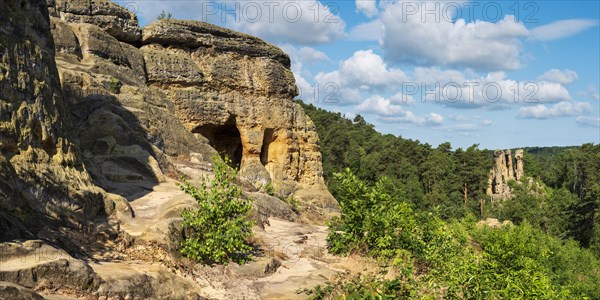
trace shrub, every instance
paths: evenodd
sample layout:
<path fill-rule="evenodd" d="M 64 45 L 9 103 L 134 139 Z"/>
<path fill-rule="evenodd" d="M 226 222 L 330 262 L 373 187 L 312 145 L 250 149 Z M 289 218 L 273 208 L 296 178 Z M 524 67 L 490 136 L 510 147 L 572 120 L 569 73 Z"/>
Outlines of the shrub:
<path fill-rule="evenodd" d="M 215 156 L 214 160 L 214 178 L 210 179 L 204 178 L 199 188 L 194 186 L 184 179 L 179 186 L 184 192 L 192 196 L 198 204 L 198 208 L 191 210 L 187 209 L 182 212 L 183 221 L 182 225 L 185 229 L 186 237 L 182 243 L 180 252 L 185 256 L 206 264 L 224 264 L 231 260 L 237 263 L 244 263 L 249 260 L 252 247 L 246 244 L 246 239 L 252 235 L 252 223 L 247 219 L 252 207 L 251 199 L 242 199 L 242 189 L 233 183 L 238 171 L 228 167 L 229 159 L 221 160 Z"/>
<path fill-rule="evenodd" d="M 172 18 L 172 13 L 165 13 L 164 8 L 159 16 L 157 16 L 157 20 L 170 19 Z"/>
<path fill-rule="evenodd" d="M 351 251 L 363 251 L 375 256 L 390 257 L 394 256 L 397 249 L 404 249 L 415 250 L 420 249 L 423 245 L 421 241 L 422 234 L 410 204 L 390 195 L 387 191 L 389 187 L 389 182 L 385 177 L 380 180 L 371 188 L 347 169 L 342 173 L 334 174 L 338 184 L 338 200 L 340 204 L 341 216 L 332 220 L 330 224 L 331 229 L 327 241 L 331 252 L 339 254 L 346 254 Z"/>

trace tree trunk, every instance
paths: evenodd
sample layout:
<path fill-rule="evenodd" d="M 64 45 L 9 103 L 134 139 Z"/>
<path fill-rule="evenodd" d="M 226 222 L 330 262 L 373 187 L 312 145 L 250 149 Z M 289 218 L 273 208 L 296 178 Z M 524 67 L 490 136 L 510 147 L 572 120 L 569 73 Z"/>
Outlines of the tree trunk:
<path fill-rule="evenodd" d="M 483 198 L 480 198 L 480 204 L 479 202 L 480 210 L 480 218 L 483 218 L 484 214 L 484 202 Z"/>

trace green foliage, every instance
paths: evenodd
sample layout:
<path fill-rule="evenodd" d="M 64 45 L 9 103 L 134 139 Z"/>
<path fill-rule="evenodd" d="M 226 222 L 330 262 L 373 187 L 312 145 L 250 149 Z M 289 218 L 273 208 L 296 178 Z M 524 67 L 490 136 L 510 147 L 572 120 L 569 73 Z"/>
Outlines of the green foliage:
<path fill-rule="evenodd" d="M 311 289 L 303 289 L 298 292 L 310 295 L 310 299 L 318 300 L 331 298 L 335 299 L 356 300 L 363 299 L 382 300 L 405 299 L 414 297 L 416 292 L 411 285 L 411 283 L 407 281 L 406 276 L 401 276 L 391 279 L 384 279 L 382 274 L 375 275 L 371 274 L 359 275 L 348 278 L 344 278 L 340 279 L 334 283 L 327 285 L 318 285 Z"/>
<path fill-rule="evenodd" d="M 111 77 L 110 86 L 110 90 L 113 94 L 117 94 L 119 93 L 121 84 L 117 78 L 113 77 Z"/>
<path fill-rule="evenodd" d="M 519 225 L 507 225 L 501 228 L 492 228 L 475 225 L 476 218 L 471 215 L 461 221 L 445 222 L 433 213 L 415 212 L 403 199 L 391 196 L 387 191 L 393 190 L 385 177 L 372 186 L 361 180 L 349 170 L 335 175 L 342 215 L 332 222 L 327 242 L 331 252 L 341 254 L 358 252 L 389 262 L 400 269 L 399 275 L 392 278 L 369 275 L 347 278 L 325 286 L 320 286 L 307 292 L 316 299 L 388 299 L 429 297 L 449 299 L 573 299 L 600 298 L 600 260 L 588 250 L 582 249 L 573 241 L 563 241 L 542 231 L 539 227 L 530 225 L 528 220 L 542 220 L 537 214 L 523 215 Z M 539 200 L 522 185 L 511 183 L 520 193 L 530 195 L 535 202 Z M 564 189 L 550 194 L 549 199 L 568 197 Z M 547 193 L 542 186 L 537 192 Z M 527 203 L 534 206 L 541 202 Z"/>
<path fill-rule="evenodd" d="M 233 182 L 238 172 L 229 168 L 227 157 L 224 161 L 219 158 L 214 157 L 214 178 L 210 179 L 204 178 L 199 189 L 183 178 L 179 187 L 186 193 L 192 196 L 198 204 L 198 208 L 191 210 L 187 209 L 182 212 L 183 221 L 182 225 L 185 229 L 186 237 L 182 243 L 180 251 L 183 255 L 206 264 L 223 264 L 232 260 L 237 263 L 243 263 L 249 260 L 252 247 L 246 244 L 246 239 L 252 235 L 252 223 L 247 219 L 252 207 L 251 200 L 242 198 L 242 189 Z"/>
<path fill-rule="evenodd" d="M 170 19 L 172 18 L 172 13 L 170 12 L 166 13 L 163 8 L 161 15 L 160 13 L 158 17 L 157 15 L 157 20 Z"/>
<path fill-rule="evenodd" d="M 274 189 L 271 182 L 268 183 L 263 186 L 265 193 L 271 196 L 275 195 L 274 194 Z"/>
<path fill-rule="evenodd" d="M 459 148 L 453 151 L 450 143 L 442 143 L 437 148 L 398 136 L 379 133 L 358 114 L 352 121 L 338 113 L 334 113 L 297 101 L 314 122 L 321 142 L 324 176 L 332 193 L 337 199 L 344 196 L 338 194 L 340 182 L 334 178 L 334 173 L 341 173 L 348 167 L 356 177 L 369 185 L 374 185 L 383 177 L 388 178 L 388 194 L 412 204 L 411 208 L 416 212 L 431 212 L 445 220 L 459 219 L 472 214 L 481 218 L 492 217 L 511 220 L 517 224 L 527 222 L 563 239 L 573 238 L 583 246 L 592 249 L 600 257 L 600 145 L 586 144 L 579 147 L 537 147 L 524 149 L 525 181 L 520 185 L 515 185 L 514 197 L 499 204 L 491 204 L 486 193 L 488 175 L 493 163 L 491 151 L 479 149 L 477 144 L 465 149 Z M 527 177 L 534 178 L 534 184 L 530 187 Z M 543 189 L 535 192 L 538 185 Z M 340 243 L 345 243 L 344 239 L 340 237 Z"/>
<path fill-rule="evenodd" d="M 341 217 L 333 219 L 330 224 L 331 230 L 327 239 L 331 253 L 346 254 L 354 250 L 363 251 L 391 258 L 395 253 L 395 249 L 410 248 L 419 244 L 419 228 L 410 205 L 400 199 L 390 196 L 386 191 L 389 187 L 389 181 L 385 177 L 380 180 L 371 188 L 347 169 L 342 173 L 336 173 L 335 178 L 339 183 L 338 202 L 340 203 Z"/>

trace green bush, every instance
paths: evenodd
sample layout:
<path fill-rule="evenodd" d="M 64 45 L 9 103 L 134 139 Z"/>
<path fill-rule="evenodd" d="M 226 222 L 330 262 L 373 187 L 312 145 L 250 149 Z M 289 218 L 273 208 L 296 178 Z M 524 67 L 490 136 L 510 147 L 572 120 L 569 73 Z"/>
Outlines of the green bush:
<path fill-rule="evenodd" d="M 501 228 L 492 228 L 476 225 L 477 219 L 471 216 L 460 221 L 442 221 L 435 212 L 425 213 L 415 213 L 403 199 L 391 196 L 385 179 L 379 180 L 375 186 L 368 186 L 348 170 L 335 176 L 338 199 L 342 215 L 331 222 L 327 240 L 330 252 L 341 254 L 356 252 L 375 257 L 384 263 L 401 269 L 400 275 L 393 279 L 368 276 L 361 276 L 343 280 L 310 290 L 309 294 L 316 299 L 344 297 L 351 299 L 371 298 L 375 299 L 428 297 L 450 299 L 600 299 L 600 260 L 589 250 L 580 248 L 575 241 L 563 241 L 528 223 L 530 219 L 539 220 L 528 215 L 518 226 L 507 225 Z"/>
<path fill-rule="evenodd" d="M 198 204 L 198 208 L 191 210 L 187 209 L 182 212 L 183 221 L 182 225 L 185 229 L 186 237 L 181 245 L 180 252 L 185 256 L 206 264 L 224 264 L 231 260 L 240 264 L 249 261 L 252 247 L 246 244 L 246 239 L 252 235 L 252 223 L 247 219 L 252 207 L 251 199 L 242 199 L 242 189 L 233 183 L 238 172 L 228 166 L 229 159 L 222 160 L 214 157 L 214 178 L 210 179 L 204 178 L 199 189 L 183 179 L 179 186 L 184 192 L 192 196 Z"/>
<path fill-rule="evenodd" d="M 352 251 L 364 251 L 376 256 L 392 257 L 397 249 L 409 249 L 414 250 L 422 246 L 420 241 L 421 233 L 410 204 L 395 197 L 390 196 L 386 191 L 389 185 L 385 177 L 381 179 L 372 187 L 368 186 L 348 169 L 343 172 L 334 175 L 338 182 L 338 200 L 340 204 L 341 216 L 332 220 L 330 224 L 331 229 L 327 240 L 331 253 L 346 254 Z"/>
<path fill-rule="evenodd" d="M 172 13 L 170 12 L 166 13 L 163 8 L 162 13 L 157 16 L 157 20 L 160 20 L 167 19 L 167 20 L 172 18 Z"/>

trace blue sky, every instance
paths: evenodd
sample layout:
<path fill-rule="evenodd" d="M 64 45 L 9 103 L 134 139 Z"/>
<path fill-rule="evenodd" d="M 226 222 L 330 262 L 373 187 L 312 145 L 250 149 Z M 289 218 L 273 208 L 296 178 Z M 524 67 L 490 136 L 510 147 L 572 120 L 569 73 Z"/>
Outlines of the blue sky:
<path fill-rule="evenodd" d="M 455 147 L 467 147 L 478 142 L 482 148 L 511 148 L 523 146 L 545 146 L 576 145 L 588 142 L 600 143 L 600 8 L 599 1 L 388 1 L 367 0 L 322 2 L 314 0 L 292 1 L 273 0 L 226 2 L 214 1 L 116 1 L 136 11 L 143 26 L 156 19 L 162 10 L 172 13 L 174 18 L 206 21 L 258 36 L 283 48 L 292 58 L 292 66 L 303 100 L 328 110 L 340 112 L 350 118 L 359 113 L 380 131 L 426 142 L 435 146 L 448 140 Z"/>

